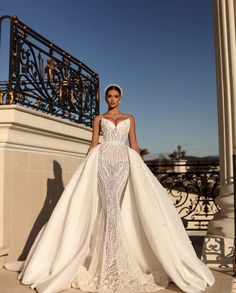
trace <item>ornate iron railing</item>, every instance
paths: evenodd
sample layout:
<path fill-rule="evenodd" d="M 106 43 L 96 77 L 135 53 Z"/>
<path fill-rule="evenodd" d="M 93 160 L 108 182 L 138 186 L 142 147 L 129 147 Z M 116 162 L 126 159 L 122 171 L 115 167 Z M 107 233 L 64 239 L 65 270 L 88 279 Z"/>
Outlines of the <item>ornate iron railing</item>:
<path fill-rule="evenodd" d="M 219 211 L 219 207 L 215 202 L 215 198 L 219 195 L 220 185 L 220 178 L 219 171 L 214 170 L 220 167 L 216 164 L 188 164 L 184 165 L 188 171 L 184 172 L 174 172 L 173 169 L 179 164 L 159 164 L 150 162 L 146 162 L 150 169 L 160 182 L 167 190 L 171 197 L 176 208 L 184 223 L 186 230 L 191 231 L 206 231 L 207 229 L 208 223 L 213 217 L 215 213 Z"/>
<path fill-rule="evenodd" d="M 0 83 L 0 105 L 19 104 L 40 111 L 65 118 L 75 122 L 82 123 L 88 126 L 92 126 L 93 119 L 99 112 L 99 81 L 98 74 L 93 71 L 86 65 L 39 34 L 19 20 L 16 16 L 2 16 L 0 19 L 0 26 L 4 19 L 10 19 L 10 33 L 9 72 L 8 81 Z"/>

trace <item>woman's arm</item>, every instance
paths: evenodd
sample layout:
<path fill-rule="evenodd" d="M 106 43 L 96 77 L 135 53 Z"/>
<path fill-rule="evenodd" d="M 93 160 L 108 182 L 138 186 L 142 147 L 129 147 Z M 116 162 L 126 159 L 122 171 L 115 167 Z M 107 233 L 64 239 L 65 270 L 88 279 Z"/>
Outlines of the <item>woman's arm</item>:
<path fill-rule="evenodd" d="M 97 145 L 99 140 L 100 124 L 101 117 L 99 116 L 95 116 L 93 123 L 93 129 L 92 136 L 92 140 L 86 155 L 88 155 L 88 154 L 92 148 L 96 146 Z"/>
<path fill-rule="evenodd" d="M 129 139 L 129 143 L 131 148 L 133 149 L 141 156 L 140 150 L 137 143 L 136 135 L 135 124 L 135 120 L 133 116 L 131 114 L 130 119 L 130 124 Z"/>

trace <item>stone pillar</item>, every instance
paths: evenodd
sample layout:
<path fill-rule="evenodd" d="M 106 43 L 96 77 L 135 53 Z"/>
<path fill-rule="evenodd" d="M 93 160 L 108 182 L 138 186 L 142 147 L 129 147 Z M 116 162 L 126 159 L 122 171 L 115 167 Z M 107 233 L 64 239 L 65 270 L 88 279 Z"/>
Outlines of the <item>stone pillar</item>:
<path fill-rule="evenodd" d="M 233 171 L 233 155 L 236 154 L 236 136 L 235 138 L 236 122 L 236 76 L 236 67 L 235 18 L 236 0 L 212 0 L 213 9 L 215 40 L 216 72 L 218 107 L 218 121 L 219 143 L 220 173 L 220 180 L 221 187 L 220 194 L 216 201 L 221 210 L 216 214 L 209 224 L 207 234 L 204 239 L 202 258 L 204 262 L 210 266 L 221 270 L 232 271 L 233 259 L 234 235 L 234 194 Z"/>
<path fill-rule="evenodd" d="M 209 223 L 208 234 L 230 238 L 234 238 L 234 207 L 233 174 L 233 154 L 236 154 L 236 138 L 235 134 L 236 126 L 236 57 L 235 22 L 236 0 L 213 0 L 213 8 L 215 39 L 216 65 L 217 84 L 218 106 L 219 149 L 220 161 L 220 166 L 221 192 L 216 201 L 221 209 L 221 211 L 216 214 L 213 220 Z"/>

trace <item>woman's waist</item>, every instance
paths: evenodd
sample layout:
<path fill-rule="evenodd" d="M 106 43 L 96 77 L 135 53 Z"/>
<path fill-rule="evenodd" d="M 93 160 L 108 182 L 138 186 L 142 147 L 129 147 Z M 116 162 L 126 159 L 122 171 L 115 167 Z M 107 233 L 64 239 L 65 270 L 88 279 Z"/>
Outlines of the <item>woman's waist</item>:
<path fill-rule="evenodd" d="M 114 165 L 115 163 L 115 165 L 121 161 L 128 161 L 128 147 L 125 143 L 121 142 L 116 142 L 112 141 L 114 142 L 102 142 L 100 147 L 99 150 L 99 158 L 103 160 L 104 161 L 109 162 L 109 164 Z"/>
<path fill-rule="evenodd" d="M 107 140 L 108 141 L 105 140 L 101 142 L 103 143 L 101 144 L 114 144 L 126 146 L 125 141 Z"/>

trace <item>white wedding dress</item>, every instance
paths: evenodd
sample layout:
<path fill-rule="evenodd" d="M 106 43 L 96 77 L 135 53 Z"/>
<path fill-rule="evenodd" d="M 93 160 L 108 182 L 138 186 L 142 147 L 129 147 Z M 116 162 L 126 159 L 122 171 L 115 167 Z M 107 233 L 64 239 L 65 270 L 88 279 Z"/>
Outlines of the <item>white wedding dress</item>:
<path fill-rule="evenodd" d="M 137 153 L 125 144 L 129 132 L 130 124 L 129 117 L 116 125 L 105 117 L 101 118 L 101 129 L 103 133 L 103 142 L 92 149 L 82 164 L 78 167 L 65 189 L 48 222 L 40 231 L 25 261 L 9 262 L 5 264 L 5 269 L 19 271 L 18 279 L 24 284 L 30 285 L 41 293 L 54 293 L 72 287 L 77 288 L 85 292 L 114 293 L 145 292 L 159 291 L 167 287 L 171 280 L 185 292 L 193 293 L 205 291 L 207 285 L 211 286 L 215 280 L 211 271 L 197 256 L 193 248 L 179 216 L 167 192 L 151 172 Z"/>

